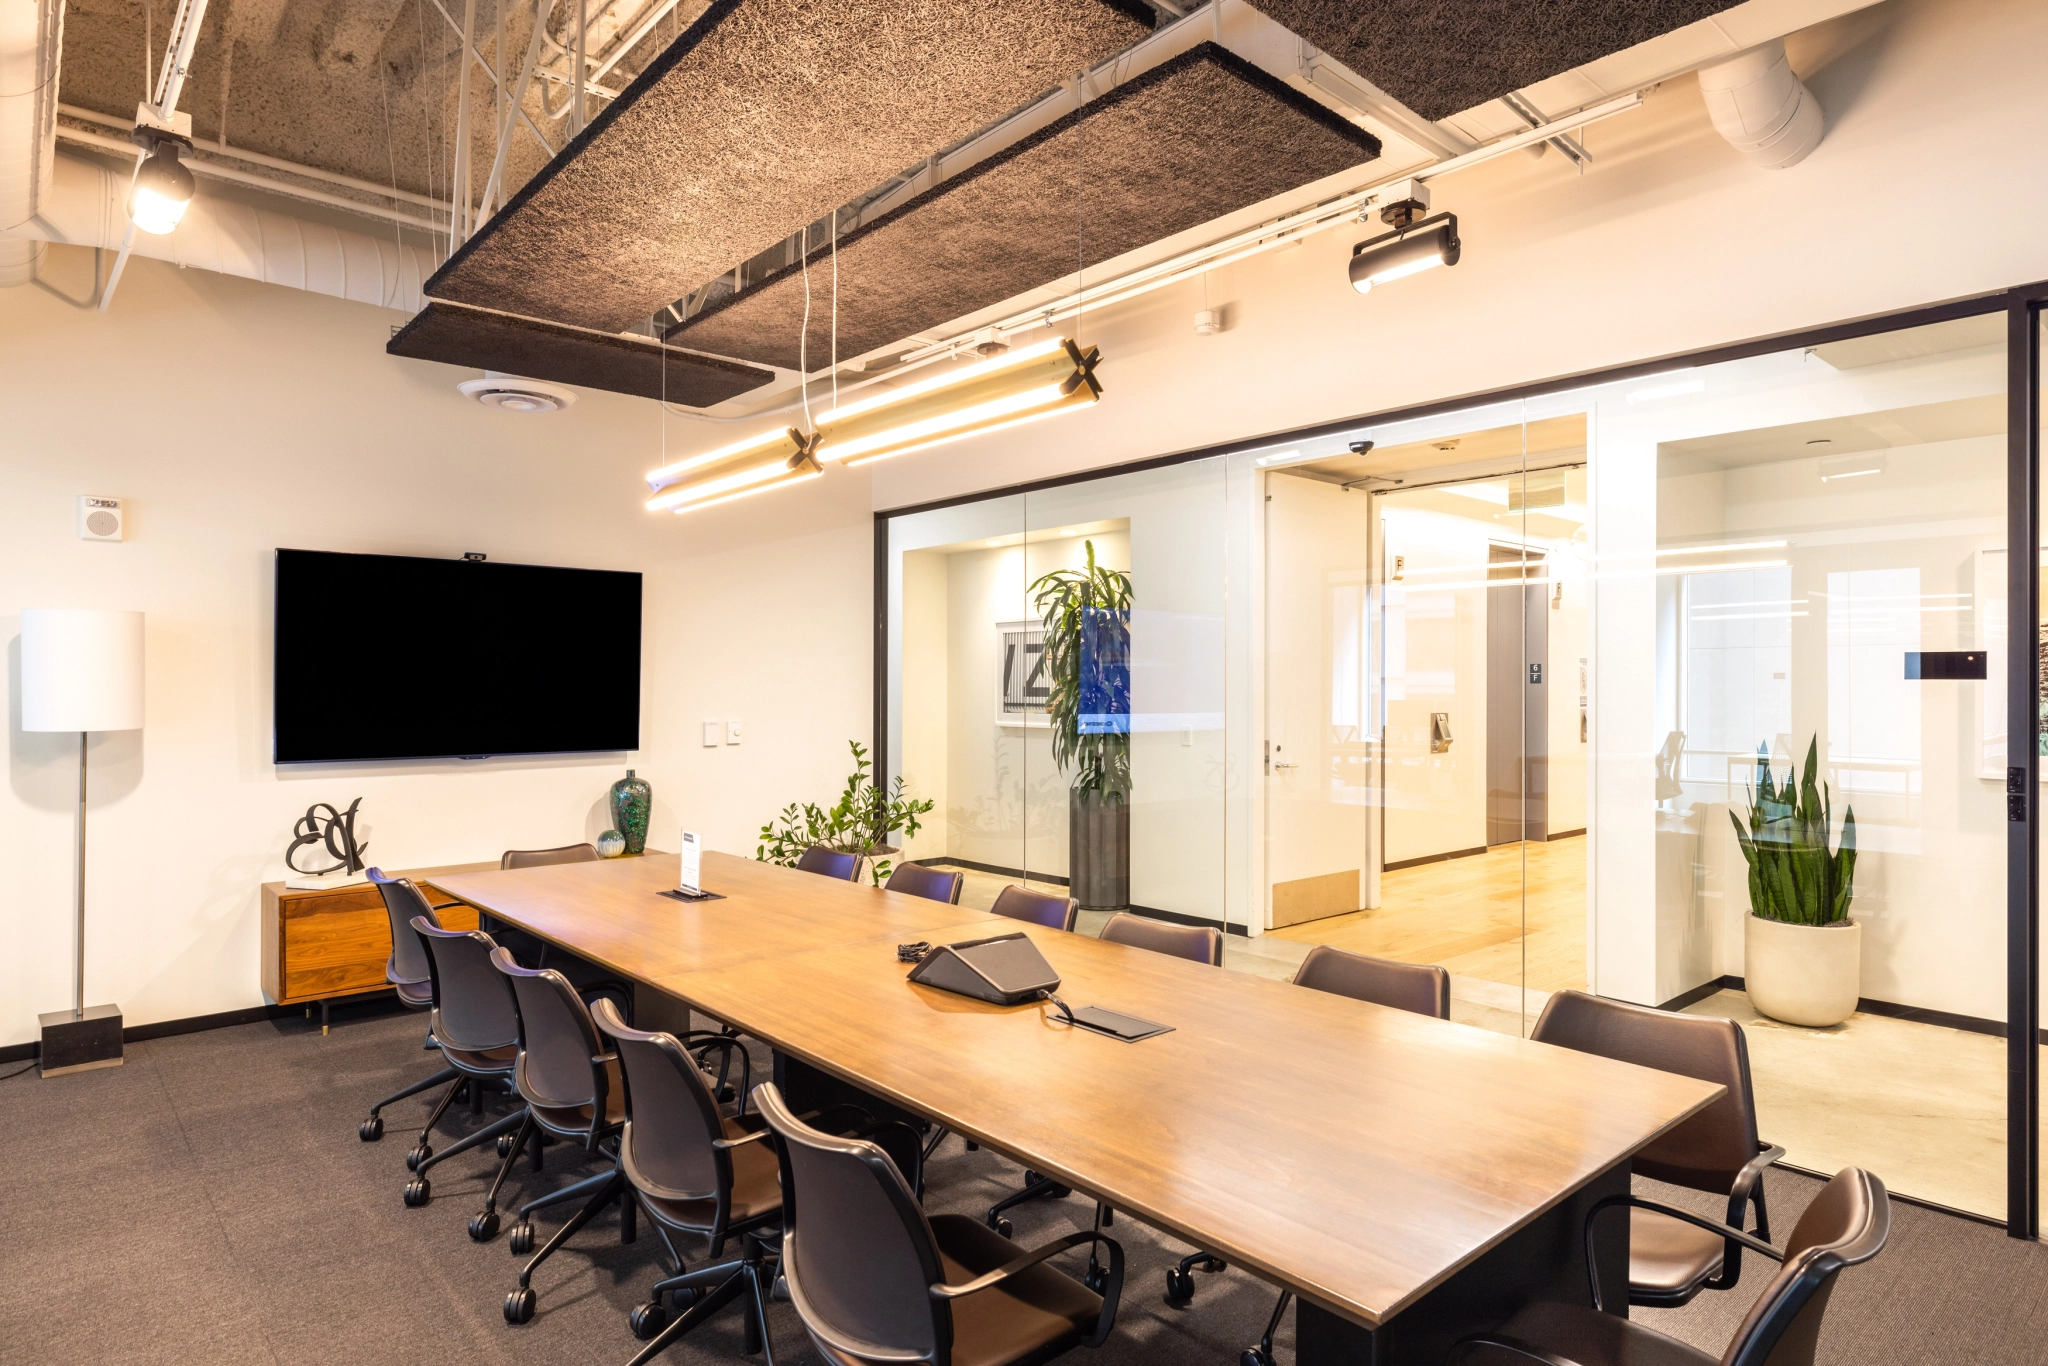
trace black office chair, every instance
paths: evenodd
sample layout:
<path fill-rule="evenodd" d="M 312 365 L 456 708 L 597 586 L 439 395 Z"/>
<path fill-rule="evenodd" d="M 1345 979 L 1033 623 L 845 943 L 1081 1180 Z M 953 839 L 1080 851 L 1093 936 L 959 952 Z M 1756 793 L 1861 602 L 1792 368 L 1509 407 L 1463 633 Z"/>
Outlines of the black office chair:
<path fill-rule="evenodd" d="M 513 1078 L 518 1030 L 512 996 L 490 968 L 490 955 L 501 950 L 481 931 L 444 930 L 419 915 L 408 926 L 427 950 L 433 985 L 432 1033 L 449 1065 L 463 1076 L 478 1109 L 485 1085 L 501 1089 Z M 432 1198 L 428 1170 L 450 1157 L 495 1139 L 501 1160 L 500 1183 L 525 1129 L 526 1111 L 523 1107 L 467 1136 L 437 1154 L 430 1145 L 431 1133 L 455 1093 L 451 1089 L 430 1117 L 405 1161 L 413 1176 L 402 1191 L 407 1207 L 423 1206 Z M 477 1237 L 477 1223 L 472 1220 L 471 1237 Z"/>
<path fill-rule="evenodd" d="M 957 905 L 964 885 L 964 874 L 960 872 L 943 872 L 913 863 L 904 863 L 894 868 L 885 884 L 884 889 Z"/>
<path fill-rule="evenodd" d="M 588 1200 L 521 1269 L 518 1287 L 506 1295 L 502 1311 L 508 1324 L 524 1324 L 531 1319 L 538 1299 L 530 1283 L 536 1269 L 597 1213 L 626 1194 L 626 1180 L 617 1160 L 617 1139 L 626 1115 L 616 1056 L 607 1051 L 583 999 L 565 976 L 553 969 L 526 969 L 501 947 L 490 954 L 489 964 L 510 981 L 517 1012 L 517 1049 L 514 1077 L 534 1125 L 542 1134 L 581 1142 L 586 1152 L 609 1159 L 605 1170 L 522 1205 L 508 1241 L 515 1256 L 531 1252 L 535 1236 L 532 1215 L 540 1209 L 588 1195 Z M 635 1204 L 628 1198 L 621 1207 L 621 1242 L 635 1241 Z"/>
<path fill-rule="evenodd" d="M 398 1000 L 410 1010 L 430 1010 L 433 1004 L 431 969 L 425 949 L 409 924 L 414 916 L 423 916 L 437 926 L 436 909 L 409 879 L 388 877 L 374 866 L 365 872 L 383 900 L 391 933 L 392 950 L 385 969 L 385 980 L 393 986 Z M 462 1074 L 452 1066 L 444 1066 L 430 1076 L 381 1099 L 370 1108 L 369 1117 L 359 1125 L 359 1139 L 367 1143 L 380 1140 L 384 1131 L 381 1108 L 446 1082 L 452 1089 L 462 1083 Z M 423 1047 L 430 1052 L 437 1047 L 430 1028 Z"/>
<path fill-rule="evenodd" d="M 1718 1240 L 1725 1231 L 1708 1219 L 1631 1196 L 1617 1196 L 1600 1202 L 1588 1215 L 1588 1267 L 1592 1307 L 1544 1301 L 1529 1305 L 1499 1330 L 1470 1336 L 1452 1349 L 1448 1366 L 1813 1366 L 1826 1308 L 1840 1270 L 1872 1259 L 1887 1242 L 1889 1203 L 1883 1184 L 1866 1171 L 1846 1167 L 1827 1184 L 1799 1220 L 1783 1253 L 1747 1233 L 1734 1236 L 1744 1247 L 1783 1264 L 1750 1308 L 1725 1351 L 1718 1358 L 1628 1319 L 1604 1312 L 1591 1252 L 1592 1222 L 1607 1210 L 1624 1205 L 1695 1225 Z"/>
<path fill-rule="evenodd" d="M 1771 1239 L 1762 1174 L 1785 1150 L 1760 1142 L 1745 1037 L 1740 1026 L 1730 1020 L 1658 1010 L 1567 990 L 1553 994 L 1532 1031 L 1531 1039 L 1723 1085 L 1724 1097 L 1663 1134 L 1634 1156 L 1633 1173 L 1727 1198 L 1726 1227 L 1730 1235 L 1746 1230 L 1749 1205 L 1755 1204 L 1757 1238 Z M 1718 1237 L 1640 1207 L 1630 1215 L 1630 1304 L 1671 1308 L 1688 1303 L 1701 1289 L 1729 1290 L 1740 1280 L 1742 1243 L 1734 1236 Z"/>
<path fill-rule="evenodd" d="M 1052 893 L 1037 892 L 1014 884 L 1003 887 L 991 909 L 993 914 L 1068 932 L 1073 932 L 1078 912 L 1078 902 L 1073 898 Z"/>
<path fill-rule="evenodd" d="M 766 1307 L 774 1280 L 768 1265 L 783 1210 L 778 1166 L 765 1125 L 757 1116 L 723 1116 L 701 1066 L 705 1050 L 716 1045 L 739 1051 L 744 1073 L 745 1055 L 736 1040 L 716 1036 L 701 1041 L 694 1056 L 676 1036 L 630 1029 L 610 1001 L 598 1001 L 591 1010 L 596 1027 L 615 1046 L 627 1113 L 618 1145 L 621 1168 L 635 1198 L 675 1257 L 678 1273 L 659 1282 L 629 1317 L 633 1333 L 651 1344 L 633 1360 L 643 1364 L 742 1293 L 751 1296 L 743 1349 L 751 1355 L 768 1341 Z M 694 1234 L 708 1239 L 710 1257 L 719 1258 L 729 1237 L 741 1239 L 741 1257 L 690 1271 L 669 1234 Z M 686 1311 L 671 1322 L 663 1295 Z M 750 1077 L 743 1076 L 739 1104 L 744 1110 Z"/>
<path fill-rule="evenodd" d="M 860 1366 L 880 1362 L 1014 1366 L 1048 1361 L 1077 1345 L 1101 1346 L 1113 1329 L 1123 1276 L 1123 1249 L 1099 1230 L 1068 1234 L 1019 1257 L 1014 1246 L 961 1215 L 926 1216 L 901 1172 L 876 1143 L 826 1134 L 793 1116 L 772 1083 L 755 1090 L 756 1105 L 777 1136 L 785 1219 L 780 1262 L 790 1296 L 821 1358 L 832 1366 Z M 1089 1279 L 1102 1287 L 1100 1292 L 1046 1264 L 1051 1257 L 1086 1243 L 1090 1248 Z"/>
<path fill-rule="evenodd" d="M 857 880 L 861 861 L 857 854 L 835 851 L 820 845 L 812 845 L 800 856 L 795 866 L 797 870 L 849 881 Z"/>
<path fill-rule="evenodd" d="M 536 850 L 507 850 L 501 856 L 501 870 L 515 869 L 595 861 L 600 857 L 595 847 L 587 842 Z"/>
<path fill-rule="evenodd" d="M 1291 981 L 1295 985 L 1440 1019 L 1450 1018 L 1450 974 L 1440 966 L 1403 963 L 1372 957 L 1326 945 L 1317 945 L 1305 957 Z M 1293 1293 L 1282 1290 L 1259 1344 L 1242 1352 L 1239 1366 L 1275 1366 L 1272 1343 Z M 1175 1286 L 1175 1272 L 1169 1271 L 1168 1302 L 1187 1303 L 1187 1299 L 1175 1301 L 1175 1289 L 1184 1287 L 1188 1300 L 1192 1298 L 1192 1283 L 1184 1261 L 1179 1272 L 1180 1287 Z"/>

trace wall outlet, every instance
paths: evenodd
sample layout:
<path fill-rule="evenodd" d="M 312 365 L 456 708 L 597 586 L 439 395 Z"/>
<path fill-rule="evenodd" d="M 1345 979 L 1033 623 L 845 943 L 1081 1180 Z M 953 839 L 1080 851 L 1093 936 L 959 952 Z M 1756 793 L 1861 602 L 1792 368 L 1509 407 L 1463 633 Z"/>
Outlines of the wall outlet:
<path fill-rule="evenodd" d="M 702 743 L 704 747 L 717 747 L 721 742 L 721 723 L 713 720 L 707 720 L 702 723 Z"/>
<path fill-rule="evenodd" d="M 1192 747 L 1194 744 L 1194 727 L 1183 727 L 1181 733 L 1181 745 L 1184 747 Z"/>
<path fill-rule="evenodd" d="M 87 495 L 80 495 L 77 501 L 77 534 L 81 539 L 118 542 L 124 539 L 124 513 L 122 499 Z"/>
<path fill-rule="evenodd" d="M 725 722 L 725 743 L 729 745 L 739 745 L 742 740 L 742 724 L 740 720 L 732 719 Z"/>

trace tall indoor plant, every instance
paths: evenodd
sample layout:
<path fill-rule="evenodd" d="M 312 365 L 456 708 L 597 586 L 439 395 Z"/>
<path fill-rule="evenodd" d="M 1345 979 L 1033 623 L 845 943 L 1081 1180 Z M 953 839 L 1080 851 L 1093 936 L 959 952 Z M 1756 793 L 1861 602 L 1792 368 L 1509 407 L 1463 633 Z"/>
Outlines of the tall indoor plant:
<path fill-rule="evenodd" d="M 1085 909 L 1115 909 L 1129 905 L 1129 821 L 1130 765 L 1128 677 L 1128 628 L 1133 589 L 1129 575 L 1098 565 L 1092 541 L 1087 541 L 1083 568 L 1054 570 L 1033 581 L 1029 591 L 1044 628 L 1043 665 L 1050 689 L 1047 704 L 1055 766 L 1074 773 L 1069 794 L 1069 891 Z"/>
<path fill-rule="evenodd" d="M 1790 771 L 1779 785 L 1770 770 L 1766 746 L 1759 746 L 1755 784 L 1750 793 L 1747 826 L 1732 810 L 1729 814 L 1748 869 L 1750 914 L 1745 920 L 1745 986 L 1753 1006 L 1768 1017 L 1799 1025 L 1824 1026 L 1839 1023 L 1854 1012 L 1860 993 L 1860 927 L 1849 916 L 1857 854 L 1853 808 L 1846 808 L 1836 848 L 1830 851 L 1831 793 L 1826 783 L 1817 783 L 1817 736 L 1810 743 L 1801 779 L 1795 788 Z"/>

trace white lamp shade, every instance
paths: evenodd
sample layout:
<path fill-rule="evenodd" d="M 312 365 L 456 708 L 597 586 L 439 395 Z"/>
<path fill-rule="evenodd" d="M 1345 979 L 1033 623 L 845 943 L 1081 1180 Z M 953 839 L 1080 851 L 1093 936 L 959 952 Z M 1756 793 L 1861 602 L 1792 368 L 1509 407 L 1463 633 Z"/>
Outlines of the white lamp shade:
<path fill-rule="evenodd" d="M 22 722 L 24 731 L 71 732 L 140 729 L 143 724 L 143 612 L 28 608 L 22 612 L 21 638 Z"/>

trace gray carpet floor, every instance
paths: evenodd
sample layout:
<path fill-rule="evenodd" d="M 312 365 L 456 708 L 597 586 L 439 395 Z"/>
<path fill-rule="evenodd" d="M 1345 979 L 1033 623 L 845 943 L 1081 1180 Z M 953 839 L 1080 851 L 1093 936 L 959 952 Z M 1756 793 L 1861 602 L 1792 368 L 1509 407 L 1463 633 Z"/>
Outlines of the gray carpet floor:
<path fill-rule="evenodd" d="M 616 1215 L 604 1215 L 538 1273 L 539 1312 L 530 1325 L 507 1327 L 498 1307 L 517 1270 L 504 1239 L 475 1245 L 464 1234 L 494 1165 L 486 1149 L 437 1167 L 429 1206 L 404 1208 L 402 1156 L 427 1109 L 425 1096 L 393 1106 L 382 1143 L 360 1143 L 355 1128 L 370 1101 L 431 1069 L 418 1016 L 337 1014 L 332 1035 L 296 1018 L 134 1044 L 123 1067 L 45 1081 L 33 1073 L 0 1082 L 0 1362 L 43 1363 L 624 1363 L 638 1349 L 624 1318 L 657 1275 L 658 1241 L 644 1225 L 637 1243 L 621 1245 Z M 1832 1304 L 1820 1357 L 1829 1366 L 1890 1362 L 2048 1365 L 2048 1251 L 1969 1221 L 1896 1204 L 1891 1246 L 1873 1263 L 1847 1275 Z M 1124 1218 L 1113 1229 L 1130 1256 L 1124 1313 L 1110 1345 L 1068 1359 L 1099 1364 L 1230 1362 L 1257 1337 L 1273 1302 L 1269 1289 L 1238 1270 L 1200 1276 L 1194 1305 L 1174 1310 L 1162 1298 L 1164 1268 L 1187 1249 Z M 929 1166 L 929 1207 L 976 1213 L 1019 1180 L 1016 1167 L 950 1139 Z M 1734 1294 L 1707 1294 L 1684 1311 L 1636 1311 L 1655 1326 L 1719 1354 L 1760 1278 L 1753 1270 Z M 739 1362 L 740 1320 L 735 1307 L 664 1356 L 665 1363 Z M 1021 1246 L 1085 1223 L 1091 1206 L 1078 1198 L 1027 1205 L 1016 1213 Z M 597 1168 L 557 1145 L 539 1174 L 520 1164 L 509 1193 L 530 1197 Z M 1783 1230 L 1817 1186 L 1796 1174 L 1772 1174 L 1770 1192 Z M 791 1308 L 773 1308 L 778 1361 L 814 1361 Z M 442 1124 L 442 1147 L 476 1122 L 459 1113 Z M 543 1235 L 568 1213 L 560 1207 L 540 1220 Z M 1291 1322 L 1281 1337 L 1280 1361 L 1291 1361 Z"/>

